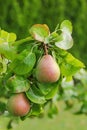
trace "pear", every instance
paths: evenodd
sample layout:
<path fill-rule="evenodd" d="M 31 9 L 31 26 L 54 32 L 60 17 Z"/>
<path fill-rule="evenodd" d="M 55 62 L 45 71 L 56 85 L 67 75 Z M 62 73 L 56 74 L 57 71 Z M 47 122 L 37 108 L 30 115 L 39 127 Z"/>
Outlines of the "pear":
<path fill-rule="evenodd" d="M 51 55 L 47 54 L 48 55 L 44 55 L 40 60 L 36 68 L 36 78 L 39 82 L 52 83 L 56 82 L 59 78 L 60 76 L 60 69 L 58 65 L 54 59 Z"/>
<path fill-rule="evenodd" d="M 8 102 L 7 103 L 7 109 L 9 112 L 10 113 L 15 116 L 23 116 L 27 115 L 30 110 L 30 103 L 28 99 L 27 98 L 24 93 L 18 93 L 20 94 L 16 94 L 9 98 Z"/>

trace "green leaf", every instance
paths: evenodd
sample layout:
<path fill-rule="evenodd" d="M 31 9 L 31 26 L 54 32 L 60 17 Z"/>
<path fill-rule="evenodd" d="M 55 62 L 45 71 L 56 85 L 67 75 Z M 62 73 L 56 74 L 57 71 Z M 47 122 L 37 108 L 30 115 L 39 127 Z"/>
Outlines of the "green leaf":
<path fill-rule="evenodd" d="M 55 42 L 55 45 L 60 48 L 66 50 L 70 49 L 73 45 L 73 40 L 71 35 L 72 34 L 68 33 L 66 30 L 62 32 L 61 36 L 63 40 Z"/>
<path fill-rule="evenodd" d="M 56 57 L 60 66 L 61 71 L 61 75 L 66 77 L 67 80 L 71 80 L 72 76 L 73 76 L 81 69 L 85 67 L 85 66 L 82 62 L 77 59 L 71 54 L 64 50 L 60 49 L 57 50 L 56 48 L 56 54 L 55 52 L 56 56 Z"/>
<path fill-rule="evenodd" d="M 66 77 L 67 79 L 71 79 L 72 76 L 77 72 L 80 68 L 74 66 L 68 63 L 62 63 L 60 67 L 61 68 L 61 74 Z M 70 78 L 69 78 L 70 77 Z"/>
<path fill-rule="evenodd" d="M 9 45 L 16 40 L 16 34 L 14 33 L 9 33 L 3 30 L 0 30 L 0 53 L 2 54 L 7 58 L 11 60 L 15 59 L 13 58 L 17 56 L 14 55 L 16 55 L 16 51 L 14 47 Z"/>
<path fill-rule="evenodd" d="M 10 77 L 7 82 L 7 87 L 8 85 L 9 91 L 11 91 L 13 93 L 18 93 L 27 91 L 30 87 L 30 85 L 29 80 L 26 79 L 20 76 L 15 76 L 15 75 L 11 77 Z"/>
<path fill-rule="evenodd" d="M 7 69 L 7 65 L 8 61 L 6 58 L 0 56 L 0 74 L 1 74 L 5 73 Z"/>
<path fill-rule="evenodd" d="M 28 36 L 30 37 L 27 37 L 23 39 L 17 40 L 19 41 L 12 42 L 12 46 L 19 47 L 21 45 L 22 46 L 25 42 L 25 44 L 30 42 L 34 42 L 35 40 L 31 37 L 33 36 Z"/>
<path fill-rule="evenodd" d="M 57 105 L 53 104 L 55 103 L 50 103 L 52 104 L 49 106 L 48 115 L 48 117 L 53 118 L 55 114 L 56 116 L 58 113 L 58 109 Z"/>
<path fill-rule="evenodd" d="M 45 38 L 45 43 L 52 43 L 55 44 L 53 43 L 58 42 L 64 39 L 63 38 L 63 37 L 57 33 L 55 32 L 51 33 L 48 37 Z"/>
<path fill-rule="evenodd" d="M 40 90 L 43 94 L 43 95 L 47 95 L 51 90 L 55 88 L 55 83 L 40 83 L 38 82 L 37 84 Z"/>
<path fill-rule="evenodd" d="M 81 107 L 81 112 L 87 114 L 87 101 L 83 103 Z"/>
<path fill-rule="evenodd" d="M 28 115 L 29 116 L 38 116 L 44 112 L 42 111 L 44 111 L 42 106 L 38 104 L 33 104 L 31 110 Z"/>
<path fill-rule="evenodd" d="M 67 54 L 65 58 L 66 62 L 71 64 L 72 65 L 76 67 L 81 68 L 85 67 L 85 65 L 79 60 L 75 58 L 72 54 L 68 53 Z"/>
<path fill-rule="evenodd" d="M 60 48 L 65 50 L 70 49 L 73 45 L 73 40 L 71 35 L 72 31 L 72 25 L 70 21 L 66 20 L 65 20 L 61 23 L 60 28 L 62 32 L 61 34 L 62 40 L 60 41 L 55 42 L 55 45 Z"/>
<path fill-rule="evenodd" d="M 60 28 L 62 30 L 66 29 L 65 28 L 71 33 L 72 33 L 72 24 L 69 20 L 65 20 L 61 23 Z"/>
<path fill-rule="evenodd" d="M 4 42 L 11 43 L 9 42 L 14 42 L 16 39 L 17 38 L 15 33 L 9 33 L 3 30 L 1 30 L 0 33 L 0 38 L 1 39 L 3 40 L 2 41 L 2 44 Z M 0 42 L 1 44 L 1 40 Z"/>
<path fill-rule="evenodd" d="M 71 77 L 78 71 L 85 66 L 84 65 L 81 61 L 80 61 L 74 57 L 69 53 L 67 51 L 67 54 L 65 58 L 63 63 L 61 65 L 61 67 L 60 65 L 62 75 L 66 76 L 67 78 L 70 77 Z"/>
<path fill-rule="evenodd" d="M 14 42 L 17 38 L 15 33 L 9 33 L 8 40 L 9 43 Z"/>
<path fill-rule="evenodd" d="M 30 52 L 29 51 L 27 55 L 26 51 L 23 51 L 25 52 L 21 54 L 16 58 L 18 59 L 15 59 L 12 63 L 10 67 L 15 73 L 19 75 L 23 75 L 28 73 L 32 70 L 34 66 L 36 61 L 36 57 L 34 53 Z"/>
<path fill-rule="evenodd" d="M 37 104 L 33 103 L 31 108 L 29 112 L 26 116 L 21 117 L 21 120 L 24 120 L 28 117 L 39 116 L 44 113 L 44 110 L 42 105 L 41 104 Z"/>
<path fill-rule="evenodd" d="M 33 38 L 38 41 L 43 42 L 45 41 L 45 39 L 50 33 L 48 26 L 44 24 L 36 24 L 34 25 L 33 25 L 29 31 Z"/>
<path fill-rule="evenodd" d="M 52 88 L 50 92 L 45 96 L 46 99 L 50 99 L 54 97 L 58 91 L 58 85 L 56 84 L 55 83 L 54 88 Z"/>
<path fill-rule="evenodd" d="M 26 93 L 27 96 L 29 100 L 33 102 L 33 103 L 40 104 L 44 104 L 46 102 L 45 98 L 41 93 L 38 88 L 35 87 L 37 86 L 32 86 Z"/>
<path fill-rule="evenodd" d="M 8 59 L 12 60 L 16 57 L 16 53 L 15 48 L 9 46 L 7 42 L 2 43 L 4 44 L 0 44 L 0 54 L 2 54 Z"/>
<path fill-rule="evenodd" d="M 7 41 L 8 36 L 8 32 L 7 32 L 3 30 L 1 30 L 0 34 L 0 38 L 1 38 L 5 41 Z"/>
<path fill-rule="evenodd" d="M 11 118 L 7 126 L 7 129 L 13 129 L 17 127 L 19 123 L 19 118 L 16 117 L 12 119 L 13 118 Z"/>
<path fill-rule="evenodd" d="M 28 41 L 30 42 L 23 43 L 17 46 L 17 49 L 19 53 L 25 51 L 23 50 L 28 50 L 28 52 L 30 52 L 35 43 L 33 42 L 35 41 L 31 42 L 33 41 Z M 15 46 L 15 43 L 14 44 Z"/>
<path fill-rule="evenodd" d="M 4 102 L 0 101 L 0 115 L 3 114 L 6 109 L 6 104 Z"/>
<path fill-rule="evenodd" d="M 37 85 L 42 93 L 44 95 L 45 95 L 46 100 L 47 99 L 52 99 L 50 98 L 54 97 L 58 90 L 58 84 L 59 86 L 58 82 L 54 83 L 39 83 L 38 81 Z"/>

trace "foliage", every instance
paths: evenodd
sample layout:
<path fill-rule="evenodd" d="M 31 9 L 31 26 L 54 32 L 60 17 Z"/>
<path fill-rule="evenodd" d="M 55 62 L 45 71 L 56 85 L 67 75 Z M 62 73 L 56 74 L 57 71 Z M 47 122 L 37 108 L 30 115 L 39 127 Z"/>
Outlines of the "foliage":
<path fill-rule="evenodd" d="M 21 117 L 20 116 L 21 120 L 25 120 L 27 118 L 34 116 L 40 117 L 40 116 L 44 115 L 45 109 L 47 109 L 47 113 L 50 118 L 51 118 L 58 113 L 58 108 L 57 106 L 58 100 L 64 100 L 68 108 L 74 107 L 73 100 L 77 100 L 81 105 L 79 110 L 75 112 L 75 114 L 80 113 L 87 113 L 86 96 L 87 72 L 83 69 L 85 66 L 82 62 L 77 59 L 71 54 L 67 51 L 72 47 L 73 43 L 72 34 L 72 25 L 70 21 L 66 20 L 65 20 L 55 28 L 54 32 L 50 33 L 50 30 L 48 26 L 43 24 L 38 24 L 34 25 L 29 29 L 29 33 L 27 38 L 16 41 L 17 37 L 15 33 L 9 33 L 3 30 L 0 30 L 0 84 L 0 114 L 4 116 L 7 111 L 6 117 L 7 116 L 11 118 L 11 123 L 15 121 L 15 118 L 9 113 L 8 113 L 6 105 L 7 104 L 7 100 L 14 94 L 24 92 L 30 102 L 31 106 L 30 112 L 25 116 Z M 57 81 L 53 83 L 48 83 L 40 82 L 36 79 L 36 75 L 35 75 L 38 62 L 43 55 L 46 55 L 46 53 L 52 55 L 55 60 L 59 65 L 61 73 L 60 79 Z M 11 124 L 9 124 L 9 127 L 11 127 Z"/>
<path fill-rule="evenodd" d="M 0 27 L 6 30 L 15 32 L 18 36 L 18 38 L 26 37 L 28 34 L 28 29 L 26 28 L 30 28 L 32 24 L 39 23 L 45 23 L 50 26 L 51 31 L 54 29 L 57 23 L 57 21 L 61 22 L 62 21 L 65 19 L 69 19 L 73 24 L 73 36 L 75 43 L 75 44 L 70 52 L 83 61 L 84 61 L 85 64 L 87 64 L 87 56 L 86 54 L 87 50 L 86 46 L 87 36 L 86 38 L 87 30 L 87 25 L 86 27 L 87 19 L 87 4 L 86 0 L 72 0 L 74 1 L 66 0 L 37 0 L 15 0 L 0 0 L 0 6 L 1 4 L 0 13 Z"/>

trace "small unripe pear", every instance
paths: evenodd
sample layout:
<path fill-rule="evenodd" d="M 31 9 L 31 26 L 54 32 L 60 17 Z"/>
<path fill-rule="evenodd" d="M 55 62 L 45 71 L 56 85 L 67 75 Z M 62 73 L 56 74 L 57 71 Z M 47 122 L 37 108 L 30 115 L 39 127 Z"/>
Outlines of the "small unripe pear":
<path fill-rule="evenodd" d="M 36 77 L 39 82 L 46 82 L 51 83 L 55 82 L 59 79 L 60 75 L 60 69 L 58 65 L 51 55 L 44 55 L 39 62 L 36 68 Z"/>
<path fill-rule="evenodd" d="M 7 109 L 9 112 L 10 113 L 14 115 L 15 116 L 23 116 L 27 115 L 30 109 L 30 105 L 29 101 L 25 95 L 24 93 L 21 93 L 13 95 L 11 98 L 10 97 L 7 103 Z"/>

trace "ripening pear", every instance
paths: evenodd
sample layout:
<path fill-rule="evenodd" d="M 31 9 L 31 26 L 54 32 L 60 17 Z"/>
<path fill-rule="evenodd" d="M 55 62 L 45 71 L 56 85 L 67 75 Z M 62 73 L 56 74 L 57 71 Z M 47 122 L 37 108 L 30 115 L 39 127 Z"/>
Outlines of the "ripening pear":
<path fill-rule="evenodd" d="M 36 68 L 36 77 L 39 82 L 45 82 L 48 83 L 46 82 L 51 83 L 55 82 L 59 79 L 60 75 L 60 69 L 58 65 L 52 56 L 47 54 L 48 55 L 44 55 L 40 60 Z"/>
<path fill-rule="evenodd" d="M 7 103 L 7 109 L 9 112 L 10 113 L 15 116 L 23 116 L 27 115 L 30 110 L 30 105 L 29 101 L 25 95 L 24 93 L 18 93 L 20 94 L 16 94 L 9 98 L 8 102 Z"/>

